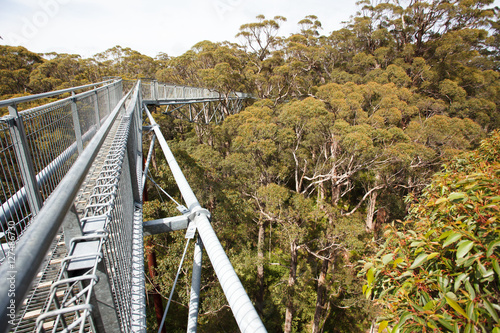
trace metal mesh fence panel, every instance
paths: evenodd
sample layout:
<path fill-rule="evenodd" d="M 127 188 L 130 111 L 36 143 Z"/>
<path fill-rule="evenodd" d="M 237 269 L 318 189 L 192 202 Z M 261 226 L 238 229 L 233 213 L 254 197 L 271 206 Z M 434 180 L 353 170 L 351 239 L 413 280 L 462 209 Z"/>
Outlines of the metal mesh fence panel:
<path fill-rule="evenodd" d="M 141 90 L 142 98 L 145 99 L 155 99 L 155 96 L 153 95 L 154 87 L 154 81 L 144 81 L 141 85 Z"/>
<path fill-rule="evenodd" d="M 35 174 L 41 174 L 46 167 L 73 144 L 76 142 L 71 109 L 71 103 L 69 99 L 19 113 L 23 118 L 27 141 L 29 148 L 29 152 L 33 161 Z M 54 166 L 54 171 L 44 173 L 45 180 L 40 188 L 43 200 L 47 198 L 70 167 L 76 158 L 74 154 L 67 154 L 59 161 L 59 165 Z"/>
<path fill-rule="evenodd" d="M 97 123 L 96 122 L 96 115 L 95 104 L 94 100 L 95 96 L 94 94 L 90 94 L 81 98 L 77 100 L 76 104 L 78 112 L 78 116 L 79 124 L 81 131 L 82 135 L 92 130 L 95 131 Z M 83 146 L 85 147 L 85 142 L 83 142 Z"/>
<path fill-rule="evenodd" d="M 27 226 L 31 216 L 30 208 L 25 200 L 21 200 L 23 195 L 22 190 L 23 184 L 18 163 L 15 154 L 12 139 L 9 130 L 9 124 L 0 120 L 0 200 L 2 204 L 0 208 L 0 264 L 6 259 L 9 253 L 9 243 L 18 239 Z"/>
<path fill-rule="evenodd" d="M 116 202 L 116 207 L 111 213 L 112 218 L 108 226 L 108 239 L 104 246 L 104 255 L 108 272 L 112 285 L 113 294 L 118 311 L 118 315 L 123 332 L 127 332 L 131 317 L 132 266 L 132 243 L 133 221 L 133 201 L 124 197 L 130 196 L 131 191 L 130 184 L 130 175 L 124 173 L 128 173 L 128 166 L 124 165 L 123 173 L 119 180 Z"/>
<path fill-rule="evenodd" d="M 109 94 L 108 92 L 109 88 L 105 90 L 101 90 L 97 92 L 97 96 L 99 113 L 99 118 L 101 122 L 102 122 L 111 111 L 112 106 L 110 105 Z"/>
<path fill-rule="evenodd" d="M 64 282 L 64 277 L 76 270 L 75 265 L 85 265 L 86 272 L 79 278 L 90 281 L 99 269 L 99 258 L 104 258 L 104 269 L 108 282 L 120 332 L 124 332 L 136 331 L 144 331 L 143 322 L 144 303 L 139 297 L 144 293 L 143 281 L 137 278 L 137 267 L 141 266 L 140 275 L 144 268 L 134 260 L 138 252 L 137 242 L 142 250 L 142 237 L 137 240 L 138 234 L 142 235 L 142 220 L 137 221 L 137 205 L 134 199 L 134 174 L 139 172 L 133 158 L 129 161 L 128 147 L 141 143 L 135 134 L 137 123 L 141 124 L 139 105 L 132 100 L 126 112 L 130 114 L 122 116 L 116 125 L 113 138 L 109 143 L 91 193 L 81 219 L 83 236 L 74 238 L 73 245 L 66 260 L 69 264 L 65 266 L 59 280 Z M 103 288 L 104 280 L 97 285 L 93 282 L 88 284 L 88 293 L 59 311 L 51 310 L 43 314 L 37 324 L 39 328 L 49 321 L 57 322 L 61 328 L 92 322 L 87 306 L 92 302 L 88 295 L 98 288 Z M 67 289 L 63 293 L 54 291 L 49 299 L 55 304 L 62 304 L 71 290 Z M 84 318 L 79 323 L 76 318 Z"/>
<path fill-rule="evenodd" d="M 102 87 L 51 103 L 12 114 L 0 119 L 0 260 L 0 264 L 5 260 L 10 241 L 17 242 L 24 232 L 37 210 L 30 198 L 34 196 L 40 196 L 40 206 L 50 195 L 77 159 L 79 150 L 84 148 L 86 143 L 91 140 L 97 129 L 98 118 L 101 120 L 106 118 L 112 110 L 111 105 L 116 104 L 121 97 L 122 91 L 121 82 L 115 82 Z"/>

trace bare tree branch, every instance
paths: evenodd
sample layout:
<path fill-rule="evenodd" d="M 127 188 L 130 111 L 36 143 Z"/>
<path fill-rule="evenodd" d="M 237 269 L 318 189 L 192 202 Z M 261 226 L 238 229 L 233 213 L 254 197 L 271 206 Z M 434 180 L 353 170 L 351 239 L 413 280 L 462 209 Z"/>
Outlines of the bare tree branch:
<path fill-rule="evenodd" d="M 361 205 L 372 192 L 383 188 L 386 186 L 384 185 L 380 185 L 378 186 L 377 186 L 368 191 L 359 202 L 354 209 L 347 213 L 341 214 L 344 216 L 349 216 L 353 214 Z"/>

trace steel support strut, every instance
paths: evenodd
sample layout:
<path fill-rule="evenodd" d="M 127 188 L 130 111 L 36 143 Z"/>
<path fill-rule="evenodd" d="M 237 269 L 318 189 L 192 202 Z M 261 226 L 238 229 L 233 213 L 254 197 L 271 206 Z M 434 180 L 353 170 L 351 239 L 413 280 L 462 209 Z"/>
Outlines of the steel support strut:
<path fill-rule="evenodd" d="M 187 333 L 193 333 L 197 331 L 197 322 L 199 310 L 200 289 L 201 281 L 202 258 L 203 250 L 203 244 L 200 237 L 198 236 L 195 246 L 193 265 L 192 278 L 192 282 L 190 295 L 190 299 L 188 320 L 188 324 Z"/>
<path fill-rule="evenodd" d="M 234 270 L 217 237 L 212 227 L 208 218 L 208 211 L 202 208 L 187 181 L 169 147 L 159 127 L 156 123 L 146 106 L 145 111 L 152 125 L 154 131 L 184 200 L 191 214 L 194 214 L 193 221 L 195 223 L 204 246 L 224 292 L 240 330 L 243 332 L 267 332 L 251 301 Z"/>

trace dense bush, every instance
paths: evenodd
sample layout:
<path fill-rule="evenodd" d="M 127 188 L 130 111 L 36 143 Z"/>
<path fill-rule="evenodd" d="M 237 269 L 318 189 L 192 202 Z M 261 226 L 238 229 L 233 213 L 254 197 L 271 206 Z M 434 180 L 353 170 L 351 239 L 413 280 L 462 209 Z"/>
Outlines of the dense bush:
<path fill-rule="evenodd" d="M 500 332 L 499 316 L 500 312 L 500 268 L 499 264 L 500 254 L 500 132 L 494 132 L 490 139 L 485 140 L 477 150 L 462 156 L 445 166 L 443 171 L 436 175 L 431 185 L 427 187 L 422 196 L 413 206 L 407 219 L 400 224 L 395 224 L 386 230 L 386 241 L 376 258 L 366 262 L 364 266 L 367 282 L 363 290 L 367 297 L 374 297 L 383 308 L 384 314 L 380 321 L 379 332 L 387 327 L 390 332 L 410 332 L 441 331 L 466 332 Z"/>

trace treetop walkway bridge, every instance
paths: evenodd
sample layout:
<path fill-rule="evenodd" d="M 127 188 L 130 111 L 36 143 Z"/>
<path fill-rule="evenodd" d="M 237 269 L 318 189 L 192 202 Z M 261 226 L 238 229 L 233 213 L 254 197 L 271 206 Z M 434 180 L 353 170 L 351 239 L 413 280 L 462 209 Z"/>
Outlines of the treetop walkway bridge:
<path fill-rule="evenodd" d="M 201 206 L 178 165 L 149 109 L 148 105 L 167 105 L 166 113 L 198 123 L 220 122 L 228 115 L 239 111 L 248 95 L 240 93 L 223 94 L 205 89 L 162 84 L 152 80 L 131 82 L 114 79 L 104 82 L 36 95 L 0 101 L 0 107 L 7 107 L 9 114 L 0 119 L 0 332 L 146 332 L 146 296 L 144 272 L 143 235 L 186 229 L 186 250 L 190 240 L 196 237 L 187 332 L 196 332 L 198 315 L 202 253 L 207 252 L 241 332 L 266 332 L 264 327 L 210 224 L 210 213 Z M 184 201 L 184 205 L 178 204 L 181 215 L 159 220 L 143 222 L 142 207 L 144 185 L 155 141 L 160 145 Z M 22 111 L 17 108 L 24 103 L 58 96 L 59 100 Z M 143 155 L 142 140 L 144 132 L 153 132 L 149 153 Z"/>

